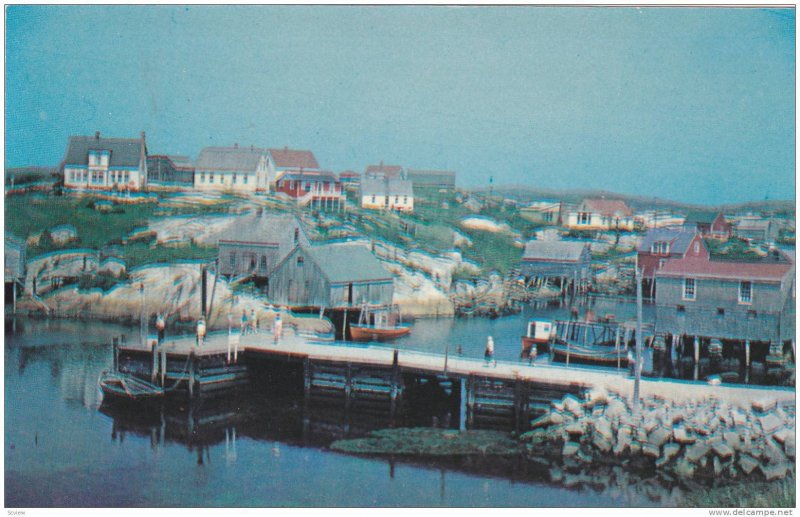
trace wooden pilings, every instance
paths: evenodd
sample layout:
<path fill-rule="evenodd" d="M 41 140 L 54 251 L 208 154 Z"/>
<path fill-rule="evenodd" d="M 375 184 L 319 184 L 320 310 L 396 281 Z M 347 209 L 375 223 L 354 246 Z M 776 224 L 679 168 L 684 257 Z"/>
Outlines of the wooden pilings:
<path fill-rule="evenodd" d="M 393 355 L 392 371 L 390 389 L 390 416 L 393 421 L 395 419 L 397 411 L 397 402 L 399 391 L 398 385 L 400 376 L 399 363 L 399 351 L 395 349 Z"/>
<path fill-rule="evenodd" d="M 113 365 L 112 364 L 113 372 L 119 372 L 119 338 L 113 336 L 112 341 Z"/>
<path fill-rule="evenodd" d="M 188 366 L 189 372 L 188 385 L 188 389 L 190 398 L 194 397 L 195 386 L 196 378 L 196 374 L 195 367 L 196 369 L 195 361 L 196 357 L 194 351 L 195 350 L 190 350 L 189 355 Z"/>

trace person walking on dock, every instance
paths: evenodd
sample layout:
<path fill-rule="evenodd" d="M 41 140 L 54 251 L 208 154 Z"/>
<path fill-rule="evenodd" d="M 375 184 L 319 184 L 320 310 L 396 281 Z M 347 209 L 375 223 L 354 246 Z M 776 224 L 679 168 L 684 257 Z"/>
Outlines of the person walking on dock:
<path fill-rule="evenodd" d="M 282 333 L 282 322 L 280 314 L 276 314 L 273 327 L 274 340 L 277 345 Z"/>
<path fill-rule="evenodd" d="M 536 344 L 532 344 L 529 351 L 528 357 L 529 361 L 529 365 L 534 365 L 535 361 L 537 357 L 537 348 Z"/>
<path fill-rule="evenodd" d="M 247 316 L 246 311 L 243 310 L 241 320 L 241 325 L 240 334 L 243 336 L 247 334 L 248 328 L 248 320 Z"/>
<path fill-rule="evenodd" d="M 251 310 L 250 323 L 251 333 L 255 334 L 257 333 L 258 325 L 258 321 L 255 308 Z"/>
<path fill-rule="evenodd" d="M 485 352 L 485 358 L 487 365 L 493 363 L 494 349 L 494 342 L 492 336 L 488 336 Z M 496 361 L 495 364 L 496 367 Z"/>

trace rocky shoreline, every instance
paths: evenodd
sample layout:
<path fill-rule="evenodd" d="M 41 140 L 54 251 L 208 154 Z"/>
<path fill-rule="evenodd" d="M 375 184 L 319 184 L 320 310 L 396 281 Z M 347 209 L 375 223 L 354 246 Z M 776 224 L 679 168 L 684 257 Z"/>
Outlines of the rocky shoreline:
<path fill-rule="evenodd" d="M 551 404 L 550 411 L 531 422 L 532 430 L 519 437 L 527 445 L 528 455 L 560 460 L 569 465 L 617 464 L 631 467 L 652 468 L 679 479 L 755 479 L 771 481 L 795 475 L 795 406 L 780 406 L 774 401 L 753 401 L 743 406 L 712 399 L 678 402 L 656 397 L 647 397 L 642 400 L 639 417 L 634 416 L 631 399 L 597 389 L 588 392 L 584 401 L 571 395 Z"/>

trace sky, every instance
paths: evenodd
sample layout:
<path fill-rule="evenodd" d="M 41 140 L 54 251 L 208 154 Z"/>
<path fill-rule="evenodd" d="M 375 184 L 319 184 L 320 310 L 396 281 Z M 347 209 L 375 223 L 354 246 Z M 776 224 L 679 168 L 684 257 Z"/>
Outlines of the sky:
<path fill-rule="evenodd" d="M 517 183 L 545 189 L 600 189 L 700 204 L 715 204 L 795 197 L 795 9 L 391 6 L 7 6 L 6 11 L 5 166 L 57 165 L 64 155 L 69 134 L 135 137 L 145 130 L 149 153 L 197 155 L 203 146 L 232 144 L 311 149 L 325 169 L 363 171 L 368 164 L 382 162 L 406 167 L 456 170 L 457 184 L 466 188 Z"/>

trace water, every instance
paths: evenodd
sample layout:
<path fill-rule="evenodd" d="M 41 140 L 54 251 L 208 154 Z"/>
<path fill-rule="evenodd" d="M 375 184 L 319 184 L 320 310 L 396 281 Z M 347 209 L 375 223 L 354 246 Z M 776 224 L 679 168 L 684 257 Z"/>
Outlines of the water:
<path fill-rule="evenodd" d="M 647 482 L 632 483 L 622 472 L 605 475 L 603 484 L 555 482 L 547 470 L 532 469 L 529 464 L 491 459 L 429 462 L 350 456 L 330 451 L 327 447 L 334 438 L 359 435 L 382 424 L 377 419 L 346 419 L 337 411 L 308 414 L 297 401 L 271 401 L 263 395 L 219 401 L 191 409 L 180 404 L 150 413 L 140 410 L 110 411 L 100 407 L 101 397 L 95 385 L 101 371 L 111 366 L 111 337 L 127 333 L 129 341 L 137 338 L 137 329 L 102 323 L 59 320 L 41 321 L 17 319 L 12 333 L 7 321 L 5 348 L 5 502 L 7 507 L 94 506 L 108 507 L 275 506 L 634 506 L 674 504 L 676 488 L 655 487 Z M 450 336 L 463 343 L 465 355 L 481 354 L 487 331 L 496 336 L 498 358 L 515 358 L 526 314 L 494 320 L 420 320 L 405 345 L 431 349 L 437 336 Z"/>

